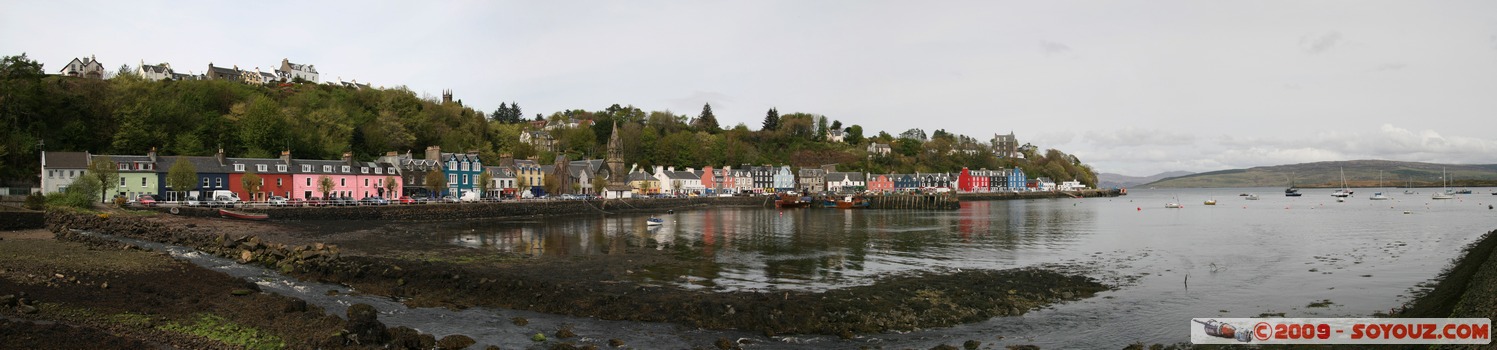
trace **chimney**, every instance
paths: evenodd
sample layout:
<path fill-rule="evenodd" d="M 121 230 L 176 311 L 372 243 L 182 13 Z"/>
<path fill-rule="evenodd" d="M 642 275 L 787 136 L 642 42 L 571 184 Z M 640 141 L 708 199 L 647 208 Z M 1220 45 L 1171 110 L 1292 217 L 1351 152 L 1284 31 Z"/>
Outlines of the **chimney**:
<path fill-rule="evenodd" d="M 397 152 L 395 151 L 388 151 L 385 156 L 388 157 L 395 157 L 397 156 Z"/>
<path fill-rule="evenodd" d="M 152 147 L 148 154 L 148 156 L 149 160 L 153 163 L 157 162 L 158 160 L 156 149 L 155 147 Z"/>
<path fill-rule="evenodd" d="M 291 155 L 289 151 L 290 150 L 283 150 L 280 157 L 283 163 L 289 168 L 291 165 Z"/>
<path fill-rule="evenodd" d="M 668 171 L 673 172 L 675 172 L 676 171 L 674 166 L 672 166 L 668 168 Z"/>
<path fill-rule="evenodd" d="M 344 152 L 342 156 L 342 161 L 346 164 L 350 166 L 354 166 L 353 156 L 351 152 Z"/>
<path fill-rule="evenodd" d="M 441 158 L 441 151 L 439 146 L 430 146 L 426 148 L 425 155 L 425 159 L 432 160 L 441 161 L 440 156 Z"/>
<path fill-rule="evenodd" d="M 224 151 L 222 148 L 219 148 L 216 155 L 216 158 L 221 166 L 226 166 L 228 165 Z"/>

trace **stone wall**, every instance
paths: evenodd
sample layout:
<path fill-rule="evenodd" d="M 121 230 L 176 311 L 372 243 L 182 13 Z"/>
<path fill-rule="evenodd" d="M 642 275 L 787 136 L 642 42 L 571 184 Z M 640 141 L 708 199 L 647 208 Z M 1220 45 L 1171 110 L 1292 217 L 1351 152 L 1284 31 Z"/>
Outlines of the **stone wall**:
<path fill-rule="evenodd" d="M 1120 190 L 1112 189 L 1105 190 L 1060 191 L 1048 192 L 1007 192 L 985 193 L 961 193 L 957 195 L 961 200 L 966 201 L 1005 200 L 1036 199 L 1059 198 L 1076 198 L 1083 197 L 1087 198 L 1096 197 L 1114 197 L 1124 195 Z"/>
<path fill-rule="evenodd" d="M 45 212 L 27 210 L 0 205 L 0 231 L 13 230 L 36 229 L 45 227 Z"/>
<path fill-rule="evenodd" d="M 765 206 L 767 197 L 705 197 L 697 198 L 599 200 L 545 201 L 533 200 L 473 203 L 435 203 L 416 205 L 361 206 L 343 207 L 259 207 L 234 209 L 242 211 L 266 213 L 274 220 L 438 220 L 521 217 L 545 215 L 584 215 L 609 214 L 625 212 L 663 212 L 668 210 L 695 209 L 711 207 L 722 207 Z M 218 217 L 218 208 L 175 208 L 178 215 L 202 217 Z M 168 212 L 173 208 L 156 208 L 155 210 Z"/>

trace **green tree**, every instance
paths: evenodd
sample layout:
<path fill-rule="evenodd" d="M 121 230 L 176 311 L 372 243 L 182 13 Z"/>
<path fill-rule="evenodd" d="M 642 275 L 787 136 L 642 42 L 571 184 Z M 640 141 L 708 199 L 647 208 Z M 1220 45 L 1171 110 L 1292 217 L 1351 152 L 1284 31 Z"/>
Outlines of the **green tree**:
<path fill-rule="evenodd" d="M 175 192 L 180 193 L 195 190 L 198 183 L 198 175 L 193 164 L 183 156 L 178 156 L 168 171 L 166 182 L 168 187 Z"/>
<path fill-rule="evenodd" d="M 241 178 L 241 184 L 247 193 L 249 197 L 247 200 L 252 201 L 256 201 L 262 185 L 263 181 L 252 169 L 244 173 Z"/>
<path fill-rule="evenodd" d="M 766 131 L 772 131 L 777 130 L 779 125 L 780 119 L 778 112 L 775 108 L 770 108 L 767 112 L 764 120 L 762 126 L 761 130 Z"/>
<path fill-rule="evenodd" d="M 395 176 L 387 176 L 384 180 L 384 185 L 385 193 L 387 197 L 393 197 L 397 198 L 401 195 L 395 192 L 399 184 L 399 178 Z"/>
<path fill-rule="evenodd" d="M 446 191 L 448 184 L 446 175 L 441 170 L 431 170 L 424 175 L 425 184 L 429 192 L 433 197 L 440 198 Z"/>
<path fill-rule="evenodd" d="M 317 181 L 317 186 L 318 190 L 322 193 L 324 201 L 331 198 L 331 193 L 335 185 L 331 178 L 325 175 L 320 175 Z"/>
<path fill-rule="evenodd" d="M 489 191 L 493 177 L 492 172 L 485 170 L 479 174 L 478 178 L 474 184 L 476 189 L 480 194 L 480 198 L 488 197 L 487 189 Z"/>
<path fill-rule="evenodd" d="M 843 130 L 846 134 L 846 142 L 851 145 L 861 145 L 864 141 L 863 128 L 859 125 L 852 125 Z"/>
<path fill-rule="evenodd" d="M 694 126 L 697 130 L 704 131 L 711 133 L 717 133 L 721 131 L 719 124 L 711 108 L 710 103 L 704 105 L 703 109 L 695 121 Z"/>
<path fill-rule="evenodd" d="M 608 184 L 607 180 L 600 176 L 594 176 L 590 185 L 592 189 L 594 194 L 602 195 L 604 190 Z"/>
<path fill-rule="evenodd" d="M 93 159 L 88 168 L 87 172 L 89 176 L 97 180 L 99 184 L 100 194 L 100 202 L 107 202 L 107 194 L 111 192 L 114 188 L 118 186 L 119 179 L 118 164 L 107 156 L 100 156 Z"/>

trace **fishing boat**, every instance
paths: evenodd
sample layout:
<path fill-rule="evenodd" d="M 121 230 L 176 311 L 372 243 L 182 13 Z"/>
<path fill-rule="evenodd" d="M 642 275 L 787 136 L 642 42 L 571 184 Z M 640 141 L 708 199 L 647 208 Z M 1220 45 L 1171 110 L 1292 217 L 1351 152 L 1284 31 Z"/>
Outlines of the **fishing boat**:
<path fill-rule="evenodd" d="M 646 225 L 649 226 L 656 226 L 664 224 L 664 220 L 660 218 L 651 216 L 650 218 L 646 219 Z"/>
<path fill-rule="evenodd" d="M 1285 190 L 1285 196 L 1288 197 L 1298 197 L 1302 195 L 1302 194 L 1297 191 L 1299 190 L 1293 187 L 1291 187 Z"/>
<path fill-rule="evenodd" d="M 269 218 L 269 215 L 264 213 L 256 213 L 242 212 L 225 209 L 219 209 L 219 215 L 224 218 L 229 218 L 247 220 L 265 220 Z"/>
<path fill-rule="evenodd" d="M 830 199 L 826 200 L 826 207 L 830 208 L 845 209 L 858 209 L 867 208 L 870 203 L 868 200 L 861 197 L 849 196 L 845 196 L 841 199 Z"/>
<path fill-rule="evenodd" d="M 776 203 L 776 208 L 804 208 L 809 207 L 812 203 L 809 197 L 801 197 L 792 192 L 779 194 Z"/>
<path fill-rule="evenodd" d="M 1446 179 L 1446 175 L 1445 170 L 1446 169 L 1442 168 L 1442 187 L 1443 191 L 1432 194 L 1431 199 L 1436 200 L 1445 200 L 1452 199 L 1455 197 L 1450 193 L 1451 191 L 1447 188 Z"/>
<path fill-rule="evenodd" d="M 1386 196 L 1381 192 L 1376 192 L 1368 199 L 1372 200 L 1388 200 L 1392 198 Z"/>
<path fill-rule="evenodd" d="M 1217 201 L 1214 199 L 1209 199 L 1204 202 L 1204 205 L 1211 205 L 1213 206 L 1217 204 Z"/>
<path fill-rule="evenodd" d="M 1342 188 L 1332 193 L 1332 197 L 1344 198 L 1349 196 L 1353 193 L 1347 189 L 1346 181 L 1344 175 L 1344 168 L 1341 169 L 1341 174 Z"/>
<path fill-rule="evenodd" d="M 1239 196 L 1246 197 L 1246 196 L 1250 196 L 1250 194 L 1248 193 L 1240 193 Z"/>
<path fill-rule="evenodd" d="M 1176 209 L 1184 207 L 1181 204 L 1173 202 L 1172 202 L 1165 204 L 1165 208 L 1174 208 Z"/>
<path fill-rule="evenodd" d="M 1258 200 L 1260 199 L 1258 195 L 1254 194 L 1248 194 L 1245 199 L 1248 200 Z"/>

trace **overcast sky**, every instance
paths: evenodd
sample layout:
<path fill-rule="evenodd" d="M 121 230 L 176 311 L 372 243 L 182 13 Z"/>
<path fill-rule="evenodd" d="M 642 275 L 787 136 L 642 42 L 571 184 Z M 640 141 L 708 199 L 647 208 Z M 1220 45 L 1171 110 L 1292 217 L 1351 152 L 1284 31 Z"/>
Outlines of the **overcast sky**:
<path fill-rule="evenodd" d="M 1203 171 L 1326 160 L 1377 159 L 1463 163 L 1497 163 L 1497 1 L 547 1 L 295 2 L 0 1 L 0 55 L 26 54 L 53 73 L 75 57 L 94 55 L 112 71 L 123 64 L 170 62 L 176 69 L 202 73 L 209 64 L 271 70 L 284 58 L 317 66 L 323 81 L 355 80 L 381 86 L 405 85 L 419 94 L 437 95 L 449 88 L 467 105 L 491 112 L 502 102 L 517 101 L 527 115 L 571 109 L 599 110 L 615 103 L 694 116 L 708 102 L 725 128 L 742 122 L 757 130 L 768 107 L 784 113 L 808 112 L 894 134 L 910 128 L 941 129 L 985 139 L 1012 131 L 1023 142 L 1073 153 L 1100 171 L 1142 176 L 1170 170 Z"/>

